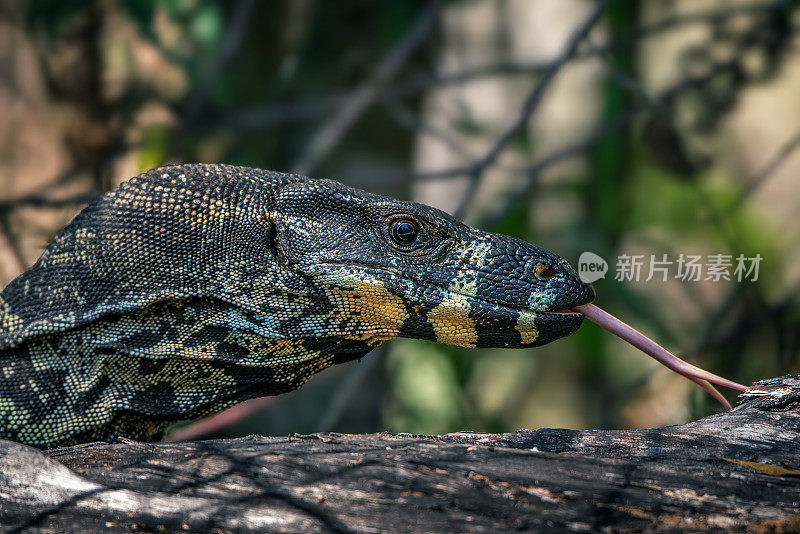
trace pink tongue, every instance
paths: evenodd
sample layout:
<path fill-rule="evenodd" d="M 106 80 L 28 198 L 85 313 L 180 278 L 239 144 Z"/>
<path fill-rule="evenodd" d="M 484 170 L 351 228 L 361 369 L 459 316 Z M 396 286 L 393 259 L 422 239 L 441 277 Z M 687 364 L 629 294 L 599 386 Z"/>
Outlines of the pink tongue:
<path fill-rule="evenodd" d="M 638 331 L 593 304 L 585 304 L 573 308 L 574 311 L 581 313 L 588 319 L 633 345 L 652 357 L 670 369 L 686 377 L 699 385 L 721 403 L 727 410 L 731 410 L 731 405 L 711 383 L 717 384 L 741 391 L 745 391 L 747 387 L 699 368 L 677 357 Z"/>

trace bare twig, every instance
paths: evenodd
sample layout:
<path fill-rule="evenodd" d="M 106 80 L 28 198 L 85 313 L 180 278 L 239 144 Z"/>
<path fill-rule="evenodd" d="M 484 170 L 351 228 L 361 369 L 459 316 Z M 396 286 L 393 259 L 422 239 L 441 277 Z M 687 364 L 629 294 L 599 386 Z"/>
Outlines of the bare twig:
<path fill-rule="evenodd" d="M 0 213 L 23 207 L 46 208 L 61 208 L 79 205 L 86 203 L 97 197 L 98 193 L 87 193 L 62 199 L 52 199 L 38 195 L 33 195 L 21 197 L 16 199 L 0 200 Z"/>
<path fill-rule="evenodd" d="M 498 137 L 496 141 L 483 157 L 474 163 L 471 170 L 474 173 L 480 173 L 494 162 L 507 145 L 525 126 L 538 107 L 550 83 L 562 67 L 575 53 L 579 46 L 602 15 L 609 0 L 597 0 L 594 9 L 576 30 L 570 38 L 561 53 L 552 60 L 533 90 L 523 104 L 519 114 L 511 125 Z"/>
<path fill-rule="evenodd" d="M 739 195 L 725 208 L 716 216 L 721 217 L 734 211 L 738 208 L 776 173 L 786 161 L 800 146 L 800 130 L 798 130 L 778 151 L 774 157 L 749 181 L 748 181 Z"/>
<path fill-rule="evenodd" d="M 407 63 L 430 37 L 442 5 L 442 0 L 431 0 L 422 13 L 406 35 L 378 65 L 371 78 L 358 87 L 350 94 L 337 113 L 319 129 L 308 144 L 306 151 L 293 167 L 300 174 L 311 174 L 320 163 L 337 145 L 370 106 L 377 101 L 382 90 Z"/>
<path fill-rule="evenodd" d="M 0 242 L 1 244 L 4 240 L 7 244 L 17 265 L 18 272 L 24 271 L 28 266 L 21 248 L 18 237 L 12 230 L 8 220 L 8 214 L 4 213 L 0 213 Z"/>
<path fill-rule="evenodd" d="M 481 176 L 486 169 L 493 164 L 512 139 L 526 126 L 538 107 L 549 85 L 563 66 L 577 51 L 579 46 L 600 19 L 609 0 L 597 0 L 593 9 L 573 33 L 562 50 L 551 62 L 523 104 L 519 114 L 514 121 L 497 139 L 483 157 L 473 163 L 469 170 L 470 184 L 455 214 L 456 217 L 461 217 L 471 202 L 480 184 Z"/>

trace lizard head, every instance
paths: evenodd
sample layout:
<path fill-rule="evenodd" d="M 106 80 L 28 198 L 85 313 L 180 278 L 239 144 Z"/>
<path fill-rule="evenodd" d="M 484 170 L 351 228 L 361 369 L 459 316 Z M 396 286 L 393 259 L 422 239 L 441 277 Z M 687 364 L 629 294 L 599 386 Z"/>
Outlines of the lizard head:
<path fill-rule="evenodd" d="M 337 328 L 339 335 L 375 343 L 398 337 L 427 339 L 457 346 L 518 348 L 541 345 L 570 334 L 579 328 L 583 316 L 568 309 L 593 300 L 593 287 L 582 282 L 566 261 L 552 253 L 522 240 L 469 227 L 441 211 L 418 203 L 399 201 L 350 188 L 329 180 L 289 183 L 278 192 L 272 217 L 276 230 L 276 247 L 284 262 L 323 292 L 330 304 L 331 328 Z"/>

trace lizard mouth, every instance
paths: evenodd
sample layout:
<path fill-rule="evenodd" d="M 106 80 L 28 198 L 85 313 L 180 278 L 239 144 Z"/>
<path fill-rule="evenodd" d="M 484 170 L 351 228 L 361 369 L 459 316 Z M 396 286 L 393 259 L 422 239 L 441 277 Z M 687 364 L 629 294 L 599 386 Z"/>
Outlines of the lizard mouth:
<path fill-rule="evenodd" d="M 565 315 L 570 316 L 583 315 L 576 312 L 569 308 L 555 311 L 538 311 L 534 312 L 546 315 Z"/>
<path fill-rule="evenodd" d="M 456 292 L 444 291 L 451 295 L 456 295 L 461 298 L 468 299 L 472 303 L 478 303 L 479 305 L 517 313 L 521 316 L 534 316 L 566 319 L 585 318 L 583 314 L 575 311 L 571 308 L 567 308 L 558 310 L 539 310 L 520 308 L 504 303 L 474 297 Z"/>
<path fill-rule="evenodd" d="M 529 313 L 545 315 L 556 315 L 574 317 L 585 317 L 582 313 L 576 312 L 573 307 L 589 303 L 592 299 L 577 299 L 567 307 L 555 310 L 524 308 L 518 307 L 510 303 L 484 297 L 479 297 L 447 288 L 410 277 L 406 274 L 394 269 L 383 266 L 366 265 L 345 261 L 327 261 L 317 265 L 328 265 L 340 267 L 344 266 L 358 269 L 365 273 L 375 272 L 389 275 L 393 277 L 411 282 L 420 286 L 436 290 L 447 296 L 468 299 L 473 302 L 479 302 L 487 306 L 493 306 L 521 313 Z"/>
<path fill-rule="evenodd" d="M 505 302 L 472 296 L 467 294 L 439 288 L 437 288 L 451 295 L 456 295 L 474 302 L 479 302 L 485 306 L 501 308 L 513 311 L 520 314 L 530 314 L 542 316 L 547 316 L 555 318 L 558 317 L 565 319 L 574 319 L 577 317 L 583 318 L 584 314 L 575 311 L 573 306 L 579 306 L 587 302 L 577 300 L 569 307 L 556 310 L 548 310 L 525 308 L 521 308 Z"/>
<path fill-rule="evenodd" d="M 574 302 L 561 302 L 556 310 L 524 308 L 498 299 L 456 290 L 414 278 L 390 268 L 364 265 L 347 262 L 325 262 L 328 266 L 346 269 L 347 273 L 320 272 L 315 269 L 314 275 L 324 277 L 330 286 L 354 286 L 363 295 L 373 295 L 372 300 L 359 298 L 357 303 L 348 303 L 349 308 L 359 309 L 359 318 L 371 317 L 376 322 L 386 322 L 386 318 L 398 318 L 398 322 L 387 338 L 400 337 L 429 339 L 444 344 L 471 347 L 493 347 L 520 348 L 541 345 L 570 334 L 579 328 L 584 318 L 583 314 L 573 311 L 571 307 L 583 304 L 578 297 Z"/>
<path fill-rule="evenodd" d="M 575 311 L 571 308 L 567 308 L 559 310 L 537 310 L 521 308 L 498 302 L 491 301 L 484 299 L 480 299 L 459 293 L 451 293 L 459 296 L 470 299 L 473 301 L 478 301 L 482 304 L 489 306 L 493 306 L 513 311 L 520 314 L 529 314 L 543 316 L 558 317 L 567 318 L 584 317 L 584 315 Z"/>
<path fill-rule="evenodd" d="M 461 293 L 436 288 L 441 292 L 442 301 L 425 314 L 425 321 L 432 326 L 435 334 L 435 341 L 446 344 L 473 347 L 490 347 L 521 348 L 542 345 L 571 334 L 579 328 L 585 316 L 568 308 L 548 311 L 522 309 L 499 302 L 493 302 Z"/>

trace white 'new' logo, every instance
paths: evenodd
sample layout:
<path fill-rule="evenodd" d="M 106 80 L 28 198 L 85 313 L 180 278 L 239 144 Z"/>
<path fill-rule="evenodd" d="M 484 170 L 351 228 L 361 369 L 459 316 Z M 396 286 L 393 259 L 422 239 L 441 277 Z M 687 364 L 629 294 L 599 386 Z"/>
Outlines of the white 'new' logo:
<path fill-rule="evenodd" d="M 580 254 L 578 262 L 578 273 L 581 280 L 586 283 L 591 283 L 605 277 L 608 270 L 608 265 L 606 261 L 598 255 L 591 252 L 586 251 Z"/>

